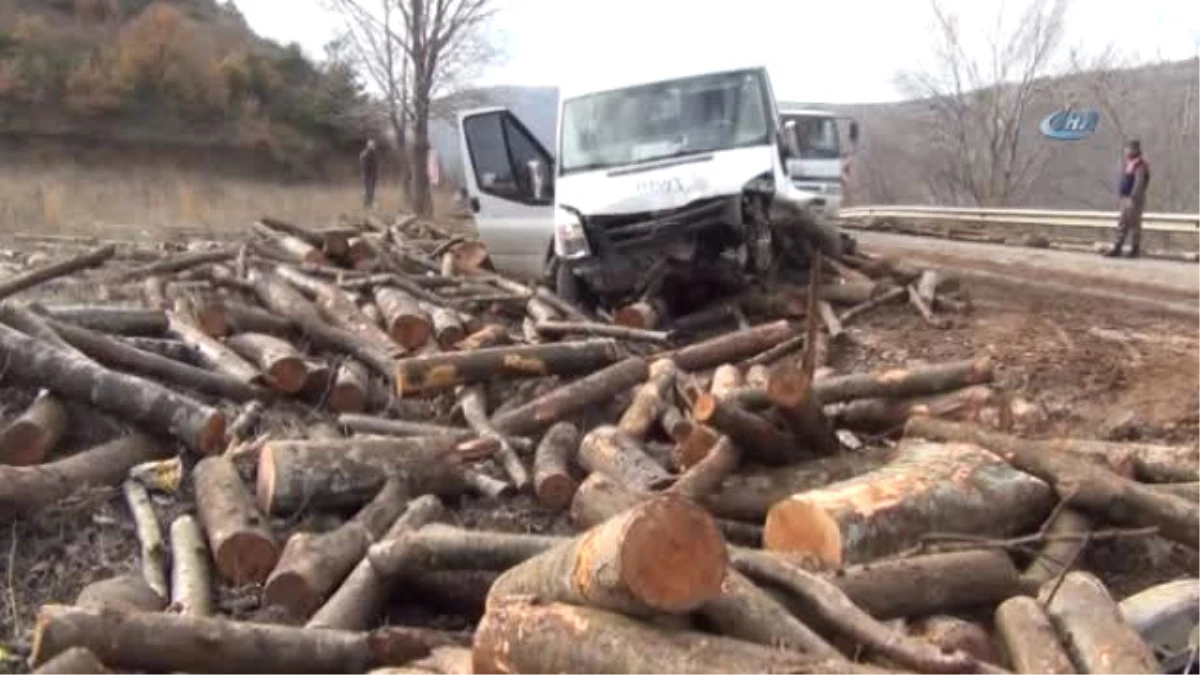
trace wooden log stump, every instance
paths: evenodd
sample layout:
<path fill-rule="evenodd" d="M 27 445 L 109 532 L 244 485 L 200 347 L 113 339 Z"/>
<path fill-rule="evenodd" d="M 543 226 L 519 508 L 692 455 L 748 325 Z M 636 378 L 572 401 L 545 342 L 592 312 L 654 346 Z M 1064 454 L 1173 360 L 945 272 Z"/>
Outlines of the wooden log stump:
<path fill-rule="evenodd" d="M 534 461 L 534 487 L 539 503 L 548 508 L 561 511 L 569 506 L 578 486 L 569 469 L 569 465 L 578 451 L 581 436 L 575 426 L 568 422 L 560 422 L 551 427 L 544 435 L 536 450 Z"/>
<path fill-rule="evenodd" d="M 267 383 L 274 390 L 290 394 L 300 392 L 307 378 L 307 370 L 301 353 L 289 342 L 266 334 L 256 333 L 242 333 L 227 338 L 225 342 L 233 351 L 256 364 L 261 371 Z"/>
<path fill-rule="evenodd" d="M 868 373 L 858 373 L 827 378 L 814 384 L 814 393 L 822 405 L 861 398 L 883 397 L 898 398 L 933 395 L 969 386 L 990 382 L 993 376 L 992 362 L 987 356 L 975 359 L 939 364 L 913 369 L 900 368 Z"/>
<path fill-rule="evenodd" d="M 477 384 L 496 379 L 510 379 L 553 376 L 569 376 L 590 373 L 617 360 L 619 354 L 617 342 L 611 340 L 591 340 L 540 345 L 496 347 L 469 352 L 456 352 L 406 358 L 395 363 L 395 377 L 397 392 L 401 396 L 426 393 L 453 388 L 460 385 Z"/>
<path fill-rule="evenodd" d="M 60 398 L 43 389 L 37 396 L 31 405 L 19 416 L 0 429 L 0 465 L 25 466 L 40 464 L 54 447 L 65 429 L 67 418 L 67 412 Z"/>
<path fill-rule="evenodd" d="M 263 595 L 265 604 L 285 607 L 291 617 L 306 618 L 319 608 L 324 601 L 362 559 L 370 545 L 380 538 L 401 513 L 406 503 L 406 488 L 399 480 L 393 479 L 387 482 L 374 499 L 345 524 L 330 532 L 318 535 L 297 533 L 290 538 L 265 584 Z"/>
<path fill-rule="evenodd" d="M 495 429 L 501 433 L 511 435 L 525 435 L 535 433 L 543 428 L 622 393 L 647 376 L 647 366 L 645 360 L 638 357 L 630 357 L 572 382 L 563 385 L 525 404 L 509 410 L 497 412 L 492 421 Z"/>
<path fill-rule="evenodd" d="M 137 574 L 124 574 L 99 580 L 86 585 L 75 598 L 74 606 L 98 611 L 115 610 L 127 612 L 161 612 L 167 605 L 166 598 L 149 585 L 144 576 Z"/>
<path fill-rule="evenodd" d="M 0 324 L 0 358 L 7 364 L 6 377 L 11 381 L 45 387 L 66 398 L 85 402 L 125 420 L 143 425 L 154 431 L 176 436 L 192 449 L 203 454 L 218 451 L 224 444 L 225 419 L 220 411 L 147 380 L 109 370 L 97 364 L 41 342 Z"/>
<path fill-rule="evenodd" d="M 6 522 L 16 517 L 30 514 L 71 494 L 81 488 L 119 485 L 126 477 L 130 468 L 144 462 L 169 455 L 169 447 L 141 434 L 132 434 L 49 463 L 26 467 L 0 467 L 0 522 Z"/>
<path fill-rule="evenodd" d="M 901 618 L 926 615 L 970 607 L 994 604 L 1021 592 L 1017 571 L 1008 555 L 1000 551 L 976 550 L 922 555 L 881 561 L 876 563 L 852 566 L 838 571 L 830 580 L 856 604 L 877 619 Z"/>
<path fill-rule="evenodd" d="M 690 345 L 674 352 L 670 357 L 681 371 L 693 372 L 705 370 L 726 363 L 738 362 L 770 348 L 792 336 L 794 332 L 792 325 L 787 321 L 782 320 L 741 331 L 730 332 L 717 337 Z"/>
<path fill-rule="evenodd" d="M 588 472 L 601 472 L 634 489 L 643 490 L 655 490 L 668 486 L 673 479 L 662 466 L 655 462 L 637 442 L 615 427 L 606 425 L 594 429 L 582 438 L 579 449 L 578 461 Z"/>
<path fill-rule="evenodd" d="M 678 406 L 673 403 L 664 404 L 659 420 L 660 425 L 667 436 L 677 443 L 683 443 L 690 435 L 695 425 L 683 415 Z"/>
<path fill-rule="evenodd" d="M 1073 662 L 1083 673 L 1161 673 L 1162 669 L 1154 654 L 1139 634 L 1128 625 L 1105 586 L 1094 576 L 1085 572 L 1071 572 L 1066 574 L 1060 586 L 1055 591 L 1054 584 L 1048 584 L 1038 596 L 1060 635 Z"/>
<path fill-rule="evenodd" d="M 259 456 L 257 476 L 257 503 L 265 514 L 291 514 L 303 508 L 324 509 L 361 507 L 376 494 L 390 476 L 399 477 L 411 492 L 424 492 L 441 496 L 457 496 L 465 488 L 454 439 L 440 436 L 409 438 L 352 438 L 323 441 L 272 441 L 265 444 Z"/>
<path fill-rule="evenodd" d="M 193 470 L 193 481 L 197 511 L 204 528 L 216 568 L 221 575 L 236 585 L 252 582 L 259 583 L 264 582 L 278 560 L 279 552 L 266 520 L 256 507 L 231 460 L 223 456 L 205 458 Z"/>
<path fill-rule="evenodd" d="M 45 662 L 33 672 L 40 675 L 99 674 L 105 674 L 110 672 L 89 649 L 79 647 L 72 647 Z"/>
<path fill-rule="evenodd" d="M 661 415 L 671 397 L 675 384 L 677 372 L 674 362 L 668 359 L 660 359 L 649 365 L 649 379 L 637 389 L 629 406 L 622 415 L 617 426 L 632 438 L 639 439 L 644 438 L 653 424 Z"/>
<path fill-rule="evenodd" d="M 196 616 L 208 616 L 213 614 L 212 586 L 209 565 L 209 552 L 199 525 L 193 517 L 185 514 L 178 517 L 172 522 L 169 532 L 172 556 L 171 579 L 171 610 L 183 615 Z"/>
<path fill-rule="evenodd" d="M 727 560 L 724 542 L 710 516 L 685 500 L 668 495 L 647 500 L 574 538 L 506 571 L 494 584 L 488 598 L 488 609 L 507 598 L 532 596 L 545 601 L 578 604 L 635 615 L 648 615 L 656 612 L 681 613 L 692 611 L 719 595 Z"/>
<path fill-rule="evenodd" d="M 779 411 L 797 439 L 813 455 L 834 455 L 842 449 L 830 420 L 825 415 L 820 404 L 813 394 L 813 383 L 811 375 L 799 368 L 780 366 L 771 371 L 766 389 L 768 398 Z"/>
<path fill-rule="evenodd" d="M 1014 673 L 1071 674 L 1077 672 L 1060 640 L 1050 619 L 1040 604 L 1032 598 L 1024 596 L 1015 596 L 1001 603 L 996 609 L 994 620 L 997 635 L 1007 654 Z"/>
<path fill-rule="evenodd" d="M 693 418 L 699 423 L 708 425 L 729 436 L 748 457 L 766 464 L 778 465 L 787 464 L 807 458 L 807 453 L 794 438 L 777 427 L 768 419 L 748 411 L 727 399 L 720 399 L 710 394 L 703 394 L 697 399 L 693 409 Z"/>
<path fill-rule="evenodd" d="M 868 474 L 796 495 L 775 505 L 768 514 L 764 534 L 767 549 L 806 552 L 835 565 L 866 562 L 912 547 L 925 533 L 936 532 L 1002 536 L 1012 534 L 1043 520 L 1054 502 L 1048 484 L 1011 468 L 999 458 L 976 445 L 903 442 L 896 460 Z"/>

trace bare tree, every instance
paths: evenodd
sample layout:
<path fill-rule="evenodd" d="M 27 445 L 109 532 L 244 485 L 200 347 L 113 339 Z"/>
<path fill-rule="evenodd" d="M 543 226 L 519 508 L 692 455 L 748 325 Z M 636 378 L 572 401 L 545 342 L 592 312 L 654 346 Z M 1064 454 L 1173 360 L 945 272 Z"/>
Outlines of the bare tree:
<path fill-rule="evenodd" d="M 1032 0 L 1011 30 L 1005 30 L 1001 20 L 985 41 L 987 49 L 978 57 L 963 32 L 958 18 L 936 0 L 931 5 L 936 31 L 933 67 L 926 70 L 902 73 L 898 78 L 902 90 L 928 103 L 929 175 L 931 191 L 943 199 L 986 206 L 1006 205 L 1020 200 L 1038 178 L 1045 163 L 1045 146 L 1026 147 L 1022 133 L 1033 102 L 1043 95 L 1052 60 L 1063 35 L 1066 0 Z"/>

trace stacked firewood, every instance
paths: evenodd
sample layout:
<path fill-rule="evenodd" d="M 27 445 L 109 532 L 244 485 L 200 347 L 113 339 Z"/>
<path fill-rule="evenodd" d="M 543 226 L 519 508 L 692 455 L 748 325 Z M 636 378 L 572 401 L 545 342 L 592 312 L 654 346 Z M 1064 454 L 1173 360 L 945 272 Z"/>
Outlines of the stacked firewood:
<path fill-rule="evenodd" d="M 1193 550 L 1197 545 L 1196 449 L 1077 440 L 1029 441 L 1003 432 L 1011 409 L 993 389 L 993 363 L 986 357 L 912 368 L 838 374 L 828 367 L 828 354 L 850 335 L 845 326 L 870 311 L 906 302 L 935 326 L 970 307 L 956 280 L 852 251 L 833 261 L 814 253 L 806 287 L 769 282 L 689 315 L 672 316 L 655 296 L 599 316 L 492 270 L 484 247 L 408 217 L 315 230 L 264 217 L 242 241 L 183 253 L 138 267 L 100 268 L 83 282 L 140 302 L 118 305 L 7 301 L 0 305 L 2 384 L 39 392 L 28 409 L 0 429 L 0 519 L 26 517 L 85 486 L 121 486 L 141 544 L 140 572 L 91 584 L 72 603 L 41 608 L 29 660 L 41 672 L 103 672 L 103 668 L 179 672 L 702 672 L 997 672 L 1154 672 L 1161 664 L 1096 576 L 1073 569 L 1090 540 L 1156 535 Z M 503 532 L 455 527 L 456 508 L 466 494 L 562 518 L 558 535 Z M 138 430 L 75 454 L 46 461 L 71 422 L 68 402 L 95 409 Z M 112 246 L 0 280 L 0 298 L 111 261 Z M 474 632 L 381 625 L 390 605 L 417 601 L 471 619 Z M 259 603 L 286 618 L 263 624 L 222 617 L 214 599 L 216 585 L 258 588 Z M 159 492 L 182 500 L 187 485 L 195 502 L 164 529 L 155 506 Z M 333 529 L 289 531 L 312 513 L 353 514 Z"/>

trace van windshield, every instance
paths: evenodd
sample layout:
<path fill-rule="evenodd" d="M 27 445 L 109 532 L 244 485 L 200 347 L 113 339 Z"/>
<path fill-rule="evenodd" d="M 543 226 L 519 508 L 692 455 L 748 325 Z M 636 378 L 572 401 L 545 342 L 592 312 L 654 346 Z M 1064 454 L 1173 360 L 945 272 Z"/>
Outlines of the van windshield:
<path fill-rule="evenodd" d="M 563 107 L 559 164 L 560 173 L 616 167 L 630 164 L 732 148 L 765 144 L 770 140 L 768 108 L 762 70 L 715 74 L 663 82 L 584 96 L 566 101 Z"/>
<path fill-rule="evenodd" d="M 839 159 L 840 153 L 838 130 L 835 118 L 826 116 L 792 114 L 785 114 L 781 116 L 785 122 L 792 121 L 796 123 L 797 133 L 800 149 L 800 159 Z"/>

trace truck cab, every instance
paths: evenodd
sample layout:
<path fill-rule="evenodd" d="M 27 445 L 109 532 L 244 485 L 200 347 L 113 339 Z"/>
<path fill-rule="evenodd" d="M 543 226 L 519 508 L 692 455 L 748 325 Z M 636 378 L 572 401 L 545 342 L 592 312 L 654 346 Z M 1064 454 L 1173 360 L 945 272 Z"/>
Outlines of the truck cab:
<path fill-rule="evenodd" d="M 788 175 L 786 163 L 800 157 L 793 124 L 781 122 L 766 68 L 754 67 L 630 84 L 562 92 L 557 123 L 557 152 L 553 157 L 514 114 L 501 107 L 471 111 L 459 115 L 466 194 L 480 234 L 497 268 L 516 275 L 546 278 L 564 298 L 615 307 L 668 286 L 684 291 L 764 272 L 775 262 L 770 214 L 782 205 L 792 210 L 807 208 L 820 195 L 798 189 Z"/>
<path fill-rule="evenodd" d="M 780 111 L 782 123 L 792 125 L 796 132 L 799 149 L 799 156 L 788 159 L 787 169 L 793 185 L 800 190 L 818 195 L 811 206 L 829 217 L 836 217 L 841 205 L 846 184 L 847 154 L 843 152 L 839 127 L 840 117 L 833 113 L 816 109 L 787 107 Z M 857 122 L 848 119 L 850 147 L 856 143 L 858 132 Z"/>

